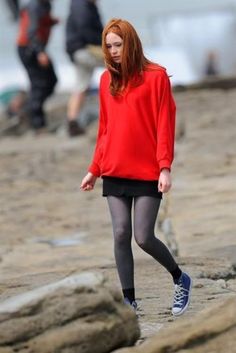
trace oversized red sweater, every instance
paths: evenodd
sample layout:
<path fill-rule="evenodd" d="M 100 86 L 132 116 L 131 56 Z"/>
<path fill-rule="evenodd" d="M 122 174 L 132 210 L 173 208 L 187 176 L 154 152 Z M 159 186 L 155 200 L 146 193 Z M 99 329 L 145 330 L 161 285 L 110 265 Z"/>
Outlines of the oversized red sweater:
<path fill-rule="evenodd" d="M 170 82 L 165 69 L 159 66 L 153 66 L 143 72 L 143 83 L 136 87 L 131 87 L 126 90 L 122 96 L 112 96 L 109 91 L 110 75 L 108 71 L 104 72 L 101 78 L 100 85 L 100 109 L 99 126 L 96 146 L 92 163 L 89 168 L 90 172 L 97 177 L 102 176 L 108 176 L 141 180 L 158 180 L 161 169 L 166 168 L 170 169 L 174 154 L 175 116 L 175 103 L 171 91 Z"/>

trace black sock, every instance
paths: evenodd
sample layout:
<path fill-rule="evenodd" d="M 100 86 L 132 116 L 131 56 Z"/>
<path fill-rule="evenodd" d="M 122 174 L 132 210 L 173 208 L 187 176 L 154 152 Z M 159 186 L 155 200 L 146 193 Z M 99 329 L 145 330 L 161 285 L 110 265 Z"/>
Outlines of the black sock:
<path fill-rule="evenodd" d="M 135 289 L 133 288 L 130 288 L 126 289 L 122 289 L 123 294 L 124 298 L 128 298 L 128 299 L 130 302 L 131 304 L 134 300 L 135 302 Z"/>
<path fill-rule="evenodd" d="M 180 277 L 181 277 L 182 273 L 182 272 L 178 266 L 174 269 L 176 270 L 171 271 L 170 274 L 172 275 L 174 283 L 177 284 Z"/>

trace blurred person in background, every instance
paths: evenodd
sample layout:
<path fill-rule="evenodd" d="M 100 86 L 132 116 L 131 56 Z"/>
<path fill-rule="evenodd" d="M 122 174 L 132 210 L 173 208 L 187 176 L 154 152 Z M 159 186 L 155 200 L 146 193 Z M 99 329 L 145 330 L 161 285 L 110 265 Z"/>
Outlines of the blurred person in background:
<path fill-rule="evenodd" d="M 77 136 L 85 132 L 79 120 L 81 111 L 92 76 L 95 68 L 99 66 L 103 66 L 102 52 L 101 47 L 101 38 L 103 27 L 95 0 L 71 0 L 69 16 L 68 17 L 66 27 L 66 50 L 77 71 L 77 85 L 68 102 L 67 115 L 68 134 L 72 137 Z"/>
<path fill-rule="evenodd" d="M 10 10 L 10 12 L 14 21 L 16 21 L 18 19 L 19 15 L 19 9 L 20 7 L 19 0 L 5 0 L 5 1 L 7 5 Z"/>
<path fill-rule="evenodd" d="M 211 77 L 219 75 L 219 65 L 217 52 L 211 50 L 207 52 L 206 58 L 205 75 L 209 77 L 210 75 Z"/>
<path fill-rule="evenodd" d="M 54 91 L 55 86 L 57 82 L 57 78 L 52 61 L 46 51 L 46 47 L 50 36 L 52 26 L 58 23 L 58 19 L 51 16 L 51 1 L 47 0 L 30 0 L 20 11 L 19 28 L 17 40 L 18 52 L 21 61 L 25 68 L 29 78 L 30 84 L 29 102 L 28 106 L 30 123 L 33 130 L 37 133 L 44 131 L 47 124 L 44 108 L 44 104 L 46 100 Z"/>
<path fill-rule="evenodd" d="M 102 74 L 100 84 L 100 112 L 98 136 L 94 156 L 87 175 L 82 180 L 81 189 L 85 191 L 93 190 L 97 177 L 103 177 L 103 194 L 107 199 L 113 225 L 115 258 L 125 302 L 136 310 L 134 275 L 134 263 L 131 244 L 132 232 L 138 245 L 164 267 L 172 277 L 175 287 L 172 314 L 177 316 L 183 314 L 188 307 L 190 299 L 191 283 L 191 278 L 181 270 L 167 247 L 154 235 L 154 228 L 163 193 L 169 192 L 171 185 L 171 166 L 174 154 L 175 120 L 175 114 L 176 110 L 169 79 L 165 69 L 159 65 L 150 61 L 144 56 L 141 42 L 134 28 L 129 22 L 119 19 L 112 19 L 103 30 L 102 44 L 107 70 Z M 133 226 L 132 223 L 132 207 L 133 209 Z"/>

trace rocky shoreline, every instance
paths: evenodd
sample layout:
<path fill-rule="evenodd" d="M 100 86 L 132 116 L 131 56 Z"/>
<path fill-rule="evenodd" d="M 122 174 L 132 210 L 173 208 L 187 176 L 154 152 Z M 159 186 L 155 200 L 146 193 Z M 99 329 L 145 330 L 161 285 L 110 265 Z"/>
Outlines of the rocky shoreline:
<path fill-rule="evenodd" d="M 70 139 L 64 134 L 50 134 L 36 137 L 30 134 L 26 134 L 19 137 L 5 137 L 0 140 L 1 231 L 0 246 L 0 302 L 13 296 L 88 270 L 105 274 L 111 286 L 119 287 L 114 264 L 110 221 L 105 200 L 101 196 L 101 185 L 100 180 L 92 193 L 83 193 L 79 191 L 80 182 L 85 172 L 93 151 L 96 123 L 88 127 L 88 131 L 86 135 L 77 139 Z M 175 92 L 178 111 L 178 141 L 176 147 L 176 157 L 173 169 L 173 188 L 168 198 L 168 216 L 171 220 L 179 252 L 178 260 L 182 267 L 192 275 L 194 280 L 193 296 L 190 308 L 184 317 L 191 320 L 204 309 L 235 296 L 236 288 L 236 227 L 235 210 L 236 138 L 235 115 L 236 105 L 235 97 L 236 90 L 206 89 L 197 91 Z M 142 345 L 158 331 L 163 332 L 181 323 L 183 318 L 175 319 L 170 315 L 173 287 L 171 280 L 159 265 L 138 249 L 134 243 L 136 271 L 137 294 L 140 308 L 139 317 L 141 337 L 138 343 Z M 159 228 L 158 234 L 165 242 L 165 236 Z M 218 352 L 216 348 L 211 352 Z"/>

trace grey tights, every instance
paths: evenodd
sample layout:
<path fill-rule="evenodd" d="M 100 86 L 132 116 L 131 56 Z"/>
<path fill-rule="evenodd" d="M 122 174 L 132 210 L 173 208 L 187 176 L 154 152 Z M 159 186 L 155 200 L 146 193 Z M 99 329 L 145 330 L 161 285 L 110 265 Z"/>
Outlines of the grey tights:
<path fill-rule="evenodd" d="M 134 237 L 137 243 L 143 250 L 149 254 L 170 272 L 174 271 L 177 267 L 177 264 L 166 246 L 161 241 L 155 237 L 154 230 L 156 220 L 160 204 L 160 200 L 157 198 L 149 196 L 131 197 L 122 197 L 108 196 L 107 198 L 112 220 L 114 239 L 114 250 L 116 263 L 121 285 L 123 289 L 130 288 L 134 288 L 134 265 L 131 245 L 132 233 L 132 220 L 131 218 L 132 204 L 134 204 L 133 231 Z"/>

